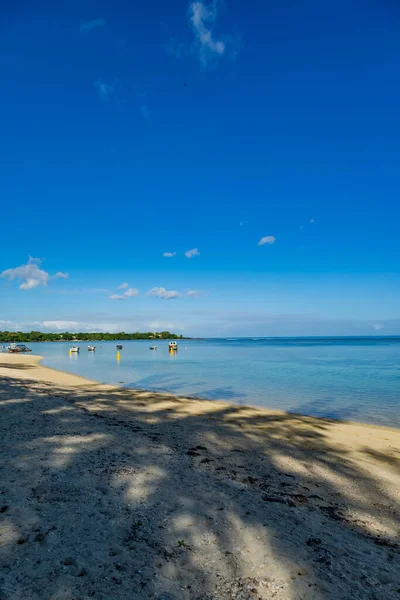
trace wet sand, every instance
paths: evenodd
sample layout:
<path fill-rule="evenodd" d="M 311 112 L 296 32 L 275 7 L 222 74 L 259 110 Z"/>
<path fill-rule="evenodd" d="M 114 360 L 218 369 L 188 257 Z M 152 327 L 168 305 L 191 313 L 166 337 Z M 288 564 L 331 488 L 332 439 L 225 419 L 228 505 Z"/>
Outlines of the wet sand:
<path fill-rule="evenodd" d="M 219 402 L 186 399 L 171 395 L 134 391 L 101 384 L 41 366 L 35 356 L 0 355 L 0 600 L 154 599 L 163 600 L 260 599 L 296 600 L 305 599 L 392 599 L 400 597 L 399 508 L 400 484 L 400 432 L 396 429 L 313 418 Z"/>

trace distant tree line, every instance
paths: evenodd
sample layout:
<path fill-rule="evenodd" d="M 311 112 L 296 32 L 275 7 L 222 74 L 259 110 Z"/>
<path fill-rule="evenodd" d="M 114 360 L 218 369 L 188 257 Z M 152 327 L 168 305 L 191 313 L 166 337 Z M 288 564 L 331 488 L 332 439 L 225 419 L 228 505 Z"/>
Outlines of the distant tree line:
<path fill-rule="evenodd" d="M 148 340 L 161 339 L 165 340 L 172 339 L 183 339 L 182 335 L 179 336 L 168 331 L 140 333 L 139 332 L 133 333 L 117 332 L 119 333 L 101 333 L 97 332 L 91 333 L 85 332 L 72 333 L 68 332 L 58 333 L 45 333 L 37 331 L 26 332 L 0 331 L 0 342 L 18 343 L 21 342 L 48 342 L 71 341 L 111 341 L 134 340 Z"/>

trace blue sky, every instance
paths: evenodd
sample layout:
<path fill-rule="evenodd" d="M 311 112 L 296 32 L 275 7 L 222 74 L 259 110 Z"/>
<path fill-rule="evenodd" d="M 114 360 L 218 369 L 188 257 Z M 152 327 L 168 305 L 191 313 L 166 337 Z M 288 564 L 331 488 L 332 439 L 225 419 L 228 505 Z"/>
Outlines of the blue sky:
<path fill-rule="evenodd" d="M 72 1 L 66 6 L 48 2 L 3 6 L 0 30 L 0 76 L 2 88 L 1 181 L 0 328 L 141 330 L 170 328 L 188 335 L 303 335 L 400 334 L 399 216 L 400 163 L 400 9 L 395 2 L 362 1 L 326 3 L 309 0 L 305 2 L 159 2 L 148 3 Z"/>

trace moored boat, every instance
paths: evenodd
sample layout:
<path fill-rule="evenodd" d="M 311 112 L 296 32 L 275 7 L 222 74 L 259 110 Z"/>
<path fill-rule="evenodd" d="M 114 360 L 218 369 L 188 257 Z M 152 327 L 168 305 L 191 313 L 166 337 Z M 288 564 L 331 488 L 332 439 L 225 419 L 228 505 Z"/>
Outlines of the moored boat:
<path fill-rule="evenodd" d="M 79 353 L 80 349 L 78 346 L 71 346 L 69 351 L 71 352 L 69 353 Z"/>
<path fill-rule="evenodd" d="M 170 352 L 177 351 L 178 349 L 178 347 L 177 342 L 173 341 L 172 340 L 169 344 L 169 350 Z"/>
<path fill-rule="evenodd" d="M 157 346 L 150 346 L 150 348 L 148 349 L 153 350 L 157 350 Z"/>
<path fill-rule="evenodd" d="M 95 351 L 95 346 L 93 346 L 89 345 L 88 347 L 88 351 L 93 351 L 91 352 Z"/>
<path fill-rule="evenodd" d="M 10 353 L 22 353 L 31 352 L 31 349 L 29 348 L 24 344 L 16 344 L 14 343 L 10 345 L 8 349 Z"/>
<path fill-rule="evenodd" d="M 123 346 L 119 344 L 115 347 L 119 350 L 120 350 L 124 347 Z"/>

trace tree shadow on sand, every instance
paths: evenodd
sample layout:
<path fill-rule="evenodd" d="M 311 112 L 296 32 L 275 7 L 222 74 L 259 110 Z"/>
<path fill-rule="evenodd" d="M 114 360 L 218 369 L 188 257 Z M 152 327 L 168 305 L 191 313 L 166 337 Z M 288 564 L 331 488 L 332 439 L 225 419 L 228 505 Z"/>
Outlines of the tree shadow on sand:
<path fill-rule="evenodd" d="M 253 408 L 209 402 L 185 401 L 170 395 L 102 387 L 92 384 L 72 388 L 9 378 L 0 387 L 0 598 L 9 600 L 135 599 L 191 600 L 266 599 L 390 599 L 399 597 L 398 510 L 394 493 L 373 476 L 373 465 L 384 463 L 386 469 L 396 469 L 398 464 L 370 454 L 371 472 L 360 466 L 345 446 L 329 437 L 334 422 L 291 414 L 268 414 Z"/>

